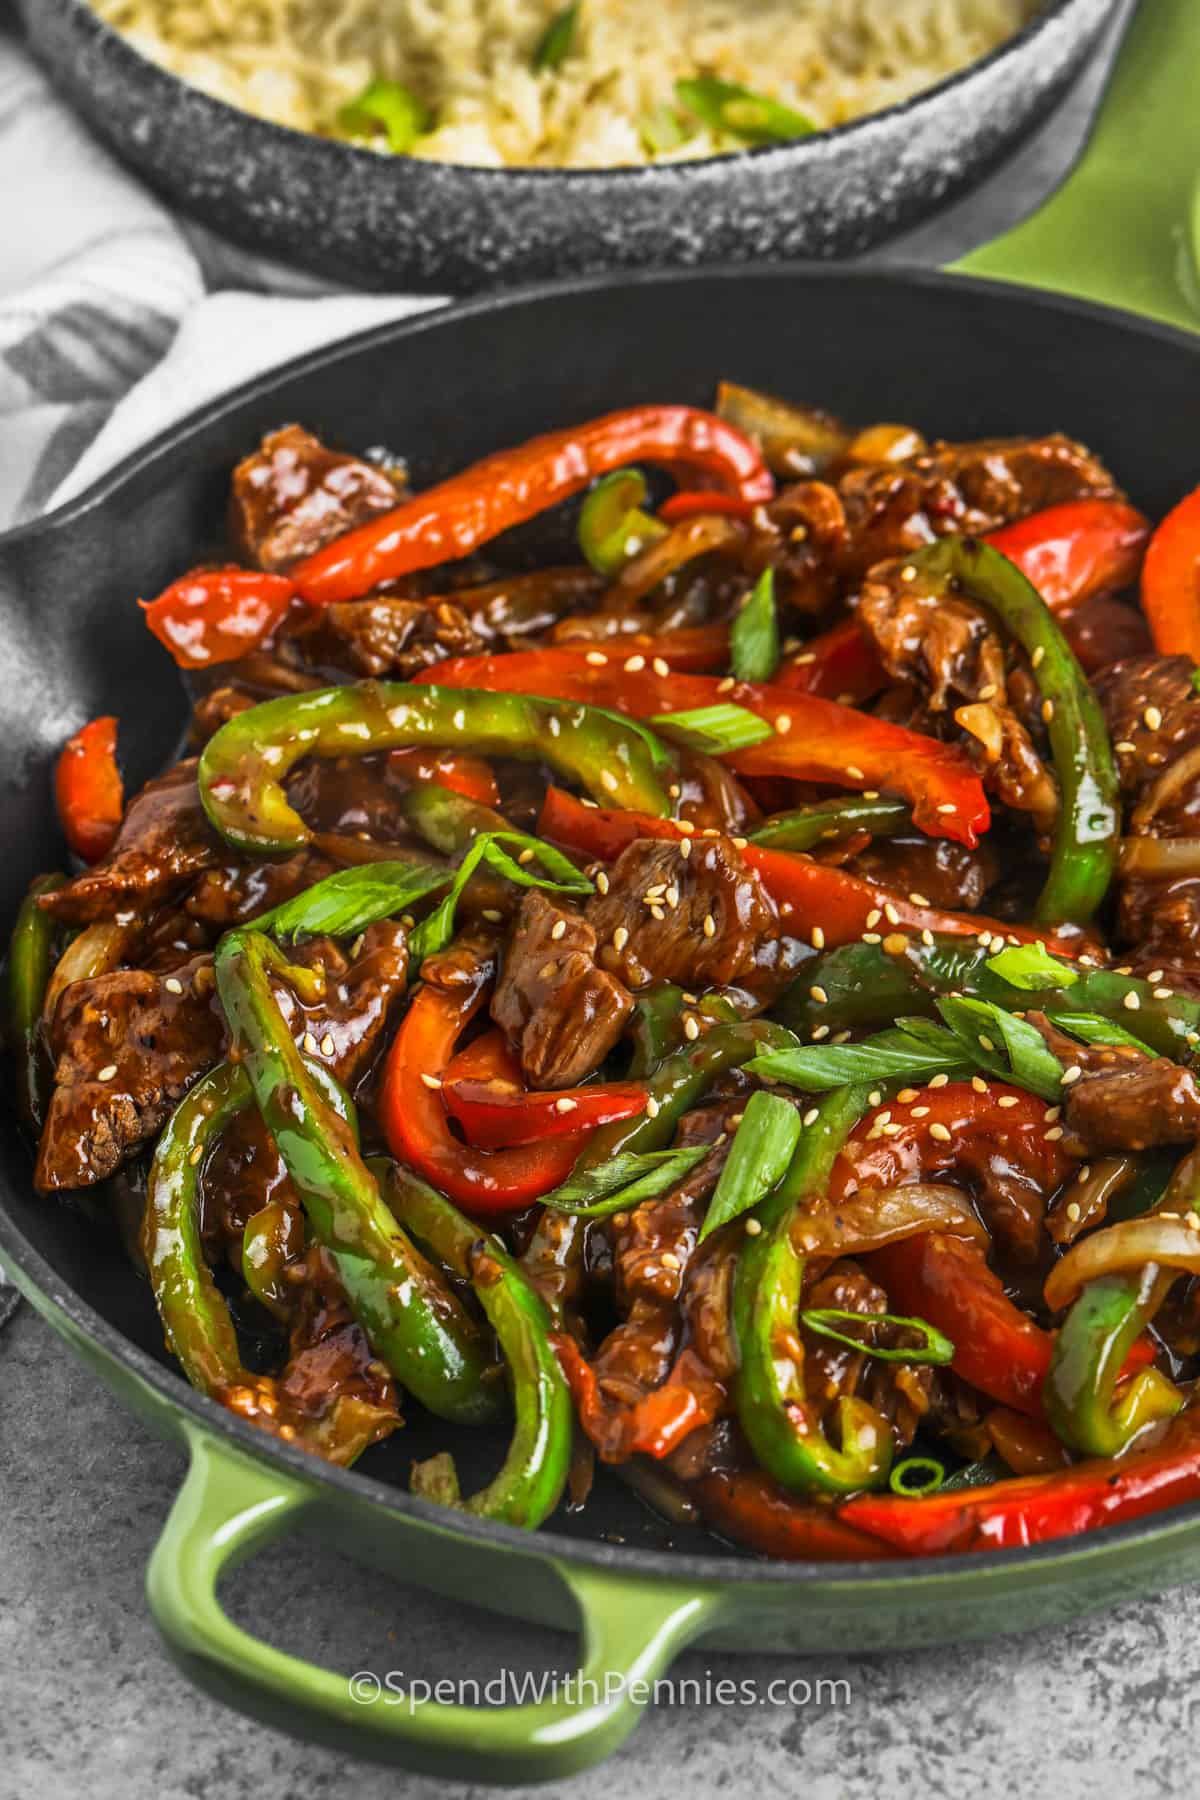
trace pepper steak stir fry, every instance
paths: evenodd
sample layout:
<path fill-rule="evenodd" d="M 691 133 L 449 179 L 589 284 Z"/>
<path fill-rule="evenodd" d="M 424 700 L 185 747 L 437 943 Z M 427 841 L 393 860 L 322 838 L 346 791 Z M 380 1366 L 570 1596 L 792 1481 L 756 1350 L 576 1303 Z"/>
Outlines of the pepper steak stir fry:
<path fill-rule="evenodd" d="M 397 467 L 332 451 L 297 425 L 275 432 L 234 472 L 231 519 L 239 565 L 193 570 L 147 607 L 147 622 L 192 682 L 194 753 L 124 803 L 113 719 L 94 720 L 63 751 L 56 796 L 79 873 L 39 878 L 18 920 L 8 960 L 10 1038 L 45 1195 L 109 1184 L 141 1214 L 130 1240 L 149 1277 L 169 1345 L 193 1384 L 267 1431 L 344 1465 L 400 1426 L 402 1397 L 451 1425 L 510 1420 L 511 1449 L 491 1484 L 463 1499 L 449 1451 L 413 1468 L 413 1488 L 450 1506 L 529 1527 L 585 1495 L 593 1458 L 617 1466 L 662 1509 L 772 1556 L 857 1558 L 1017 1545 L 1082 1531 L 1200 1495 L 1200 1085 L 1200 492 L 1153 530 L 1092 453 L 1064 436 L 930 446 L 907 426 L 862 429 L 725 384 L 715 414 L 669 405 L 635 408 L 507 450 L 416 496 Z M 569 500 L 574 558 L 514 574 L 512 528 Z"/>

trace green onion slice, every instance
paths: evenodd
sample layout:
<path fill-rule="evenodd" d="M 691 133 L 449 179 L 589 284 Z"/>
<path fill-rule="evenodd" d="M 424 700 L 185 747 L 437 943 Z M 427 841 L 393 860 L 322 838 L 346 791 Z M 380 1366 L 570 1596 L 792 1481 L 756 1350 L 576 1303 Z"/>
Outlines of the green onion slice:
<path fill-rule="evenodd" d="M 705 76 L 676 81 L 675 90 L 677 102 L 713 131 L 734 136 L 751 145 L 778 143 L 810 135 L 817 129 L 811 119 L 780 102 L 741 86 Z"/>
<path fill-rule="evenodd" d="M 801 1324 L 818 1335 L 825 1336 L 870 1357 L 883 1361 L 944 1366 L 952 1362 L 955 1348 L 953 1342 L 924 1319 L 888 1314 L 871 1314 L 836 1308 L 803 1310 L 800 1314 Z M 912 1348 L 884 1348 L 839 1329 L 838 1325 L 851 1323 L 872 1327 L 883 1326 L 911 1329 L 924 1335 L 924 1344 Z"/>
<path fill-rule="evenodd" d="M 700 1232 L 700 1242 L 721 1226 L 757 1205 L 778 1183 L 789 1168 L 802 1132 L 801 1117 L 795 1106 L 779 1096 L 758 1090 L 749 1098 Z"/>
<path fill-rule="evenodd" d="M 933 1494 L 941 1488 L 946 1478 L 945 1467 L 933 1457 L 915 1456 L 903 1460 L 893 1466 L 889 1479 L 889 1486 L 893 1492 L 903 1497 L 921 1497 Z"/>
<path fill-rule="evenodd" d="M 781 654 L 773 571 L 769 568 L 764 570 L 733 622 L 730 635 L 731 667 L 736 678 L 748 682 L 770 681 L 778 669 Z"/>
<path fill-rule="evenodd" d="M 377 79 L 370 82 L 360 95 L 341 109 L 337 116 L 339 127 L 355 136 L 375 136 L 382 127 L 392 153 L 404 154 L 410 151 L 418 138 L 431 129 L 433 122 L 432 112 L 419 97 L 403 84 L 391 80 Z"/>

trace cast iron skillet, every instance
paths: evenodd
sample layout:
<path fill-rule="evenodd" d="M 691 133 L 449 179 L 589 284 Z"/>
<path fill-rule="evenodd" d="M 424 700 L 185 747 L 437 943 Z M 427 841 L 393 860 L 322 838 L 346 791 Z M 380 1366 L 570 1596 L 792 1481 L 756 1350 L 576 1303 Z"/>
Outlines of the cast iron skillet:
<path fill-rule="evenodd" d="M 797 144 L 685 165 L 616 171 L 487 170 L 388 158 L 272 125 L 214 100 L 153 65 L 96 17 L 85 0 L 17 0 L 33 44 L 73 103 L 108 143 L 169 198 L 224 235 L 342 282 L 464 294 L 503 282 L 538 280 L 600 269 L 851 254 L 924 215 L 987 171 L 1053 107 L 1098 41 L 1115 0 L 1048 0 L 1035 20 L 1009 44 L 907 104 Z"/>
<path fill-rule="evenodd" d="M 479 1782 L 561 1778 L 614 1748 L 637 1720 L 639 1691 L 688 1642 L 797 1651 L 907 1647 L 1053 1622 L 1200 1573 L 1200 1505 L 1028 1550 L 892 1564 L 768 1564 L 724 1552 L 709 1538 L 663 1550 L 663 1533 L 604 1493 L 583 1517 L 530 1536 L 433 1507 L 404 1492 L 406 1463 L 445 1440 L 417 1424 L 346 1473 L 268 1439 L 188 1388 L 167 1363 L 149 1297 L 92 1208 L 32 1196 L 28 1150 L 12 1125 L 0 1134 L 0 1254 L 33 1304 L 148 1425 L 188 1446 L 192 1465 L 148 1570 L 149 1603 L 175 1657 L 204 1686 L 261 1718 L 344 1749 Z M 1159 514 L 1197 480 L 1200 337 L 1093 305 L 955 277 L 728 269 L 586 281 L 485 301 L 374 332 L 304 360 L 218 403 L 135 456 L 78 502 L 0 544 L 0 607 L 7 661 L 2 733 L 5 798 L 0 903 L 9 915 L 30 874 L 61 860 L 49 799 L 50 760 L 68 732 L 98 710 L 118 712 L 135 782 L 172 756 L 184 711 L 174 670 L 149 638 L 131 601 L 214 548 L 232 461 L 266 429 L 293 417 L 351 446 L 389 440 L 409 455 L 422 482 L 545 427 L 650 397 L 705 403 L 720 372 L 825 403 L 856 420 L 888 415 L 952 437 L 1069 428 L 1112 462 L 1139 505 Z M 240 1558 L 300 1521 L 361 1556 L 443 1592 L 557 1626 L 583 1625 L 583 1681 L 534 1706 L 479 1710 L 350 1694 L 344 1678 L 284 1655 L 234 1626 L 216 1601 L 217 1577 Z M 1094 292 L 1104 276 L 1102 258 L 1066 276 L 1055 249 L 1096 243 L 1098 207 L 1120 252 L 1109 287 L 1159 318 L 1200 329 L 1174 279 L 1190 170 L 1200 166 L 1200 118 L 1187 104 L 1200 47 L 1200 11 L 1191 0 L 1156 0 L 1141 12 L 1089 154 L 1069 190 L 984 260 Z M 1110 176 L 1130 169 L 1129 131 L 1142 152 L 1141 191 L 1123 195 Z"/>

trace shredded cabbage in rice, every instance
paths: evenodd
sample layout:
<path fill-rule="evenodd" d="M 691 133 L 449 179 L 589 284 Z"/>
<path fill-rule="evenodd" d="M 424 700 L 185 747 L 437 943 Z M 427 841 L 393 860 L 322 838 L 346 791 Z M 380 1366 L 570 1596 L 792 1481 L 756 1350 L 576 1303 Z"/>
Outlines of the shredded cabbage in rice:
<path fill-rule="evenodd" d="M 740 84 L 801 111 L 819 127 L 835 125 L 905 100 L 1003 43 L 1038 9 L 1033 0 L 583 0 L 569 53 L 556 70 L 534 72 L 532 53 L 562 0 L 93 0 L 97 11 L 148 56 L 196 86 L 251 113 L 303 130 L 341 136 L 336 115 L 375 78 L 399 81 L 431 107 L 436 126 L 419 139 L 412 154 L 433 160 L 488 166 L 523 165 L 600 167 L 656 161 L 641 126 L 658 108 L 673 105 L 675 80 L 701 74 Z M 664 155 L 675 161 L 741 147 L 739 143 L 691 122 L 695 134 Z"/>

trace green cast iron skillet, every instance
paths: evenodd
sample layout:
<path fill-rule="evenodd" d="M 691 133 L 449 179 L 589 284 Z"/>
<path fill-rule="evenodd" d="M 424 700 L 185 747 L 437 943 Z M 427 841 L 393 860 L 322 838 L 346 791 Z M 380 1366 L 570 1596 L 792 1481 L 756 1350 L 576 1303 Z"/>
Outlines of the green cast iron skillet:
<path fill-rule="evenodd" d="M 1158 515 L 1200 478 L 1200 338 L 1186 283 L 1191 178 L 1200 168 L 1200 7 L 1192 0 L 1145 0 L 1086 156 L 1068 186 L 1033 220 L 950 276 L 775 268 L 588 280 L 474 303 L 362 336 L 267 376 L 168 433 L 71 506 L 0 543 L 0 608 L 7 662 L 0 714 L 4 798 L 0 912 L 9 917 L 30 875 L 62 861 L 48 785 L 53 756 L 69 732 L 100 711 L 119 714 L 132 784 L 152 774 L 175 750 L 185 709 L 174 670 L 143 628 L 134 600 L 217 548 L 230 466 L 263 431 L 291 418 L 349 446 L 386 442 L 409 455 L 420 483 L 539 430 L 643 399 L 707 401 L 720 374 L 825 404 L 855 421 L 889 416 L 951 438 L 1068 429 L 1106 456 L 1139 504 Z M 268 1439 L 187 1388 L 165 1357 L 148 1294 L 91 1208 L 32 1195 L 29 1151 L 13 1126 L 0 1133 L 0 1255 L 31 1302 L 147 1425 L 188 1447 L 191 1467 L 149 1565 L 148 1598 L 172 1654 L 201 1685 L 249 1713 L 345 1751 L 478 1782 L 559 1778 L 612 1751 L 637 1721 L 640 1692 L 689 1643 L 795 1652 L 904 1648 L 1057 1622 L 1139 1592 L 1200 1576 L 1200 1503 L 1089 1536 L 1024 1550 L 899 1564 L 765 1564 L 702 1538 L 664 1548 L 657 1528 L 603 1484 L 588 1512 L 531 1536 L 443 1511 L 406 1494 L 406 1463 L 444 1440 L 418 1422 L 344 1473 Z M 217 1580 L 237 1561 L 296 1526 L 434 1590 L 582 1634 L 582 1683 L 539 1704 L 497 1710 L 352 1698 L 344 1678 L 273 1649 L 232 1623 L 217 1600 Z M 1013 280 L 1087 295 L 1087 301 L 1031 293 Z M 1091 302 L 1107 299 L 1144 314 L 1143 320 Z"/>

